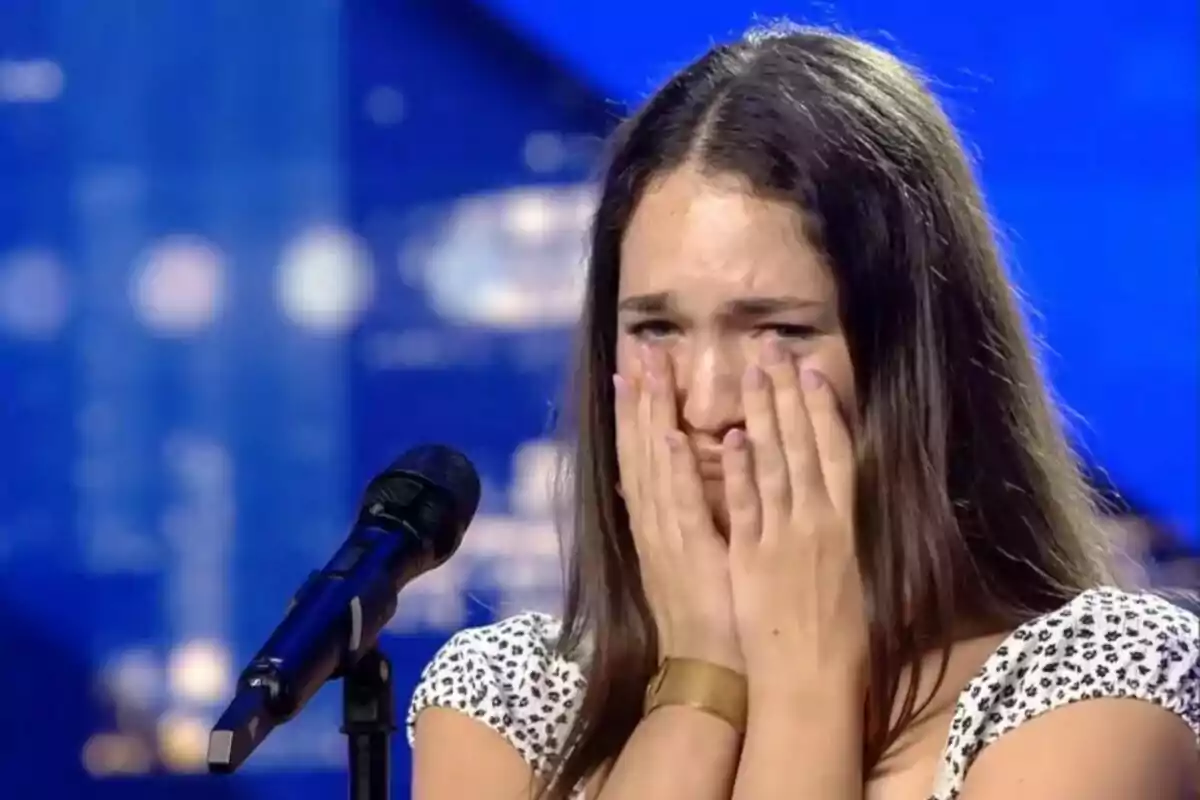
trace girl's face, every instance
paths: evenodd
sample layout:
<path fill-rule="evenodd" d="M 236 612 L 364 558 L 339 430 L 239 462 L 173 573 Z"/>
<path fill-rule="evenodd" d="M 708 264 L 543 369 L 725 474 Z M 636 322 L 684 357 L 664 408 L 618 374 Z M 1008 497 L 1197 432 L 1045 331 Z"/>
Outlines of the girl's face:
<path fill-rule="evenodd" d="M 679 406 L 679 425 L 696 450 L 709 504 L 719 521 L 725 516 L 719 456 L 720 441 L 729 429 L 744 426 L 740 387 L 744 370 L 759 359 L 764 343 L 775 339 L 792 359 L 825 375 L 846 410 L 855 408 L 855 386 L 848 345 L 839 320 L 836 282 L 821 253 L 806 240 L 801 212 L 788 204 L 751 195 L 737 176 L 706 176 L 686 166 L 652 182 L 635 210 L 622 244 L 618 312 L 617 369 L 622 375 L 636 374 L 637 351 L 644 345 L 664 350 L 673 367 Z"/>

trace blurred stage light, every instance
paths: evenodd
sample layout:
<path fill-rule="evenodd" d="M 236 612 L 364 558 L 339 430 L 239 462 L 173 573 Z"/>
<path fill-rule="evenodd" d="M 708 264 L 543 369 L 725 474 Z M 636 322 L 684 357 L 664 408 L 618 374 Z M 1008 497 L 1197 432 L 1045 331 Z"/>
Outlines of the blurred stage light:
<path fill-rule="evenodd" d="M 189 235 L 176 235 L 162 239 L 147 250 L 135 271 L 132 295 L 135 309 L 145 325 L 157 334 L 168 336 L 184 336 L 197 333 L 213 324 L 222 310 L 226 286 L 226 266 L 224 256 L 215 245 L 200 237 Z"/>
<path fill-rule="evenodd" d="M 48 102 L 56 99 L 61 95 L 64 84 L 64 75 L 59 63 L 46 59 L 32 59 L 30 60 L 0 60 L 0 102 L 27 103 Z"/>
<path fill-rule="evenodd" d="M 365 102 L 365 113 L 372 122 L 380 126 L 393 126 L 403 121 L 406 109 L 404 96 L 395 88 L 388 86 L 379 86 L 374 88 L 367 94 Z"/>
<path fill-rule="evenodd" d="M 544 174 L 554 173 L 564 168 L 568 159 L 568 148 L 561 135 L 553 132 L 534 132 L 527 137 L 523 149 L 524 160 L 529 169 L 535 173 Z"/>
<path fill-rule="evenodd" d="M 571 326 L 576 321 L 583 296 L 587 231 L 596 196 L 591 185 L 525 187 L 463 198 L 448 209 L 443 224 L 426 240 L 414 242 L 401 256 L 402 273 L 407 279 L 413 272 L 425 289 L 432 309 L 450 323 L 513 330 L 531 330 Z"/>
<path fill-rule="evenodd" d="M 152 764 L 152 754 L 149 747 L 135 736 L 116 733 L 95 734 L 86 741 L 82 754 L 82 760 L 85 770 L 94 777 L 103 777 L 144 774 L 150 771 Z"/>
<path fill-rule="evenodd" d="M 169 655 L 167 672 L 170 690 L 174 700 L 207 704 L 219 701 L 231 692 L 232 680 L 232 660 L 229 651 L 223 644 L 213 641 L 193 641 L 173 650 Z"/>
<path fill-rule="evenodd" d="M 510 194 L 503 208 L 505 218 L 510 234 L 518 243 L 536 246 L 540 244 L 552 234 L 562 220 L 555 215 L 559 208 L 553 196 L 546 192 L 528 191 Z"/>
<path fill-rule="evenodd" d="M 284 252 L 277 278 L 277 289 L 279 302 L 286 316 L 297 324 L 316 333 L 331 334 L 341 333 L 353 326 L 370 302 L 373 291 L 373 273 L 367 248 L 354 234 L 340 228 L 330 226 L 309 230 L 298 237 Z"/>
<path fill-rule="evenodd" d="M 559 478 L 563 455 L 563 447 L 553 441 L 531 441 L 520 445 L 513 455 L 513 478 L 510 488 L 510 505 L 515 515 L 529 517 L 549 517 L 553 513 L 556 496 L 556 483 Z"/>
<path fill-rule="evenodd" d="M 158 742 L 160 759 L 168 769 L 177 772 L 197 772 L 205 769 L 210 724 L 204 720 L 188 715 L 169 713 L 161 718 L 158 725 Z"/>
<path fill-rule="evenodd" d="M 183 431 L 174 431 L 165 435 L 162 446 L 163 459 L 190 485 L 225 486 L 232 480 L 233 459 L 228 449 L 221 441 Z"/>
<path fill-rule="evenodd" d="M 5 329 L 16 337 L 29 340 L 44 341 L 52 339 L 60 332 L 68 316 L 69 296 L 67 275 L 59 260 L 50 251 L 35 249 L 11 253 L 0 260 L 0 329 Z"/>
<path fill-rule="evenodd" d="M 146 649 L 135 649 L 123 652 L 108 662 L 102 670 L 102 683 L 109 695 L 117 704 L 142 709 L 152 708 L 162 696 L 162 672 L 158 660 L 152 652 Z"/>

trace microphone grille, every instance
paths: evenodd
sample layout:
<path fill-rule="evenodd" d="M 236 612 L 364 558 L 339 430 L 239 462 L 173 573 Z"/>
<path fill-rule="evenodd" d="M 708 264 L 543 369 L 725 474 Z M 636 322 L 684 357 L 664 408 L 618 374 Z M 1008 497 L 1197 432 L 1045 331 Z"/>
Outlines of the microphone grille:
<path fill-rule="evenodd" d="M 481 493 L 479 476 L 469 459 L 459 451 L 443 445 L 427 444 L 410 449 L 393 462 L 384 474 L 405 473 L 416 475 L 445 492 L 452 498 L 457 525 L 461 529 L 465 529 L 477 511 Z"/>

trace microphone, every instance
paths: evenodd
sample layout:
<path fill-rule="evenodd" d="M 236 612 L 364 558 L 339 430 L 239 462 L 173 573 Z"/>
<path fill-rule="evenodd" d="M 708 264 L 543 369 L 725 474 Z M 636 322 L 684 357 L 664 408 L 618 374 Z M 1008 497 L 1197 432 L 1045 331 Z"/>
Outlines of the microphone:
<path fill-rule="evenodd" d="M 440 565 L 455 552 L 477 508 L 480 495 L 479 477 L 469 460 L 458 451 L 439 445 L 424 445 L 406 452 L 367 486 L 357 519 L 346 541 L 322 570 L 313 573 L 297 592 L 283 620 L 240 675 L 235 696 L 211 732 L 207 759 L 210 772 L 227 773 L 236 770 L 276 727 L 296 715 L 325 682 L 344 673 L 375 645 L 378 635 L 396 611 L 398 591 L 416 577 Z"/>

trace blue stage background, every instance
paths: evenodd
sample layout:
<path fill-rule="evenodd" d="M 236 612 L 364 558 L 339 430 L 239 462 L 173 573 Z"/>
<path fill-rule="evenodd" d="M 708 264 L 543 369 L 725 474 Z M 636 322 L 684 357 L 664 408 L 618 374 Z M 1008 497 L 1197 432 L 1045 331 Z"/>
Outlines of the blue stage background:
<path fill-rule="evenodd" d="M 554 607 L 558 557 L 544 490 L 555 449 L 547 434 L 561 390 L 598 149 L 617 117 L 672 69 L 759 14 L 841 25 L 895 45 L 936 77 L 956 119 L 981 153 L 981 172 L 1047 349 L 1047 368 L 1092 459 L 1193 544 L 1197 545 L 1198 189 L 1196 4 L 1182 0 L 1113 9 L 1077 2 L 972 7 L 940 0 L 900 6 L 873 0 L 837 4 L 511 0 L 291 0 L 287 3 L 15 0 L 0 6 L 0 594 L 0 797 L 316 798 L 344 791 L 335 692 L 327 691 L 230 781 L 193 774 L 233 675 L 281 616 L 291 592 L 343 537 L 362 485 L 395 455 L 423 440 L 461 446 L 481 469 L 486 492 L 478 521 L 456 559 L 410 588 L 387 638 L 405 701 L 421 665 L 452 629 L 521 607 Z M 407 796 L 407 751 L 397 737 L 397 797 Z"/>

